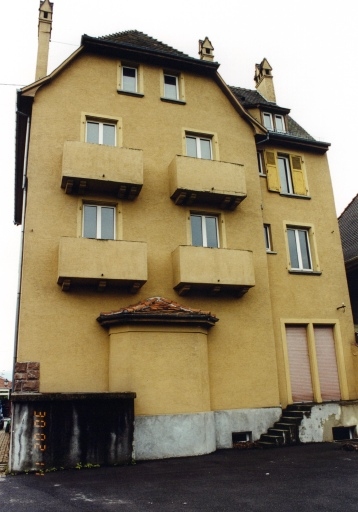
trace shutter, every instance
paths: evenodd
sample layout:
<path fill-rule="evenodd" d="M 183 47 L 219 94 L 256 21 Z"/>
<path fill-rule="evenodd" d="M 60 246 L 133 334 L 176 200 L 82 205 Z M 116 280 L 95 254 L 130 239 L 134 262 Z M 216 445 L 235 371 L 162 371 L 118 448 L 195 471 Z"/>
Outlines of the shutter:
<path fill-rule="evenodd" d="M 290 374 L 292 397 L 293 402 L 313 401 L 313 390 L 311 376 L 310 364 L 308 350 L 306 327 L 304 326 L 286 326 L 286 335 L 288 354 Z"/>
<path fill-rule="evenodd" d="M 294 156 L 290 156 L 290 160 L 292 173 L 293 188 L 294 194 L 303 195 L 307 195 L 307 191 L 305 181 L 303 166 L 302 158 L 300 156 L 296 156 L 292 155 Z"/>
<path fill-rule="evenodd" d="M 321 396 L 323 401 L 332 400 L 341 400 L 339 381 L 337 365 L 333 332 L 333 328 L 324 326 L 315 326 L 314 331 L 318 370 L 320 384 Z"/>
<path fill-rule="evenodd" d="M 267 179 L 267 185 L 269 190 L 273 191 L 280 192 L 280 184 L 278 170 L 277 166 L 275 153 L 271 151 L 265 151 L 264 153 L 265 159 L 265 163 Z"/>

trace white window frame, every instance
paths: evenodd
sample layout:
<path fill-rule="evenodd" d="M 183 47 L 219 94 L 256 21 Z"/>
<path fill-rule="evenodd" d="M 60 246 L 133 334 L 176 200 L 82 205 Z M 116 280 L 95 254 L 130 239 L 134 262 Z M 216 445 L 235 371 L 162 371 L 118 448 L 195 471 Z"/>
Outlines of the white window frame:
<path fill-rule="evenodd" d="M 207 233 L 206 224 L 206 219 L 211 218 L 215 219 L 215 225 L 217 245 L 215 246 L 208 246 L 211 248 L 220 248 L 219 227 L 219 216 L 214 214 L 204 214 L 193 212 L 190 215 L 190 224 L 192 217 L 197 217 L 201 219 L 202 245 L 195 245 L 198 247 L 208 247 Z M 192 223 L 191 225 L 191 232 L 193 236 L 192 229 Z M 194 245 L 193 242 L 193 237 L 192 238 L 192 245 Z"/>
<path fill-rule="evenodd" d="M 259 173 L 260 176 L 266 176 L 265 167 L 264 163 L 263 152 L 259 150 L 258 152 L 257 150 L 257 157 Z"/>
<path fill-rule="evenodd" d="M 290 266 L 291 270 L 313 272 L 313 262 L 311 249 L 310 244 L 310 228 L 304 227 L 299 227 L 287 226 L 286 230 L 287 234 L 288 254 L 289 254 Z M 309 261 L 309 267 L 305 267 L 303 262 L 303 258 L 302 256 L 304 248 L 301 247 L 301 243 L 299 235 L 300 231 L 301 232 L 305 233 L 305 238 L 306 242 Z M 292 262 L 289 235 L 288 236 L 289 231 L 294 233 L 295 248 L 298 262 L 298 267 L 293 266 Z"/>
<path fill-rule="evenodd" d="M 91 143 L 95 144 L 104 145 L 103 138 L 103 130 L 104 126 L 112 126 L 114 130 L 114 144 L 109 146 L 116 146 L 117 144 L 117 128 L 116 123 L 104 121 L 100 121 L 95 119 L 88 118 L 86 119 L 85 136 L 85 140 L 87 143 Z M 98 142 L 88 142 L 87 132 L 88 126 L 89 123 L 93 124 L 97 124 L 99 127 L 99 133 Z"/>
<path fill-rule="evenodd" d="M 202 158 L 201 143 L 202 139 L 204 141 L 208 141 L 210 146 L 210 160 L 213 160 L 212 139 L 211 137 L 192 134 L 190 133 L 186 133 L 185 136 L 186 149 L 186 153 L 189 157 L 187 149 L 187 139 L 193 139 L 195 140 L 196 150 L 196 157 L 192 157 L 195 158 Z"/>
<path fill-rule="evenodd" d="M 277 156 L 277 163 L 278 169 L 281 188 L 281 193 L 286 194 L 294 194 L 291 165 L 289 157 L 285 155 L 279 154 Z M 283 162 L 283 167 L 280 166 L 280 162 Z"/>
<path fill-rule="evenodd" d="M 271 226 L 270 224 L 264 224 L 263 226 L 264 236 L 265 242 L 266 252 L 273 252 L 272 245 Z"/>
<path fill-rule="evenodd" d="M 286 130 L 285 119 L 283 115 L 275 114 L 275 131 L 279 133 L 286 133 Z M 277 121 L 280 120 L 282 125 L 282 129 L 278 129 L 278 125 Z"/>
<path fill-rule="evenodd" d="M 121 68 L 121 90 L 127 92 L 137 93 L 138 91 L 138 70 L 137 68 L 133 66 L 129 66 L 123 65 Z M 135 72 L 134 81 L 134 86 L 135 84 L 134 90 L 130 89 L 124 87 L 124 71 L 127 69 L 136 71 Z"/>
<path fill-rule="evenodd" d="M 96 235 L 94 239 L 99 239 L 114 240 L 116 239 L 116 207 L 111 205 L 101 204 L 88 203 L 84 203 L 82 209 L 83 207 L 82 226 L 82 238 L 89 238 L 93 239 L 92 237 L 85 237 L 85 211 L 86 207 L 96 207 Z M 102 209 L 113 209 L 113 238 L 102 238 Z"/>
<path fill-rule="evenodd" d="M 283 115 L 279 114 L 272 114 L 268 112 L 263 112 L 262 115 L 263 119 L 263 123 L 266 129 L 270 131 L 274 131 L 278 133 L 286 133 L 286 129 L 285 118 Z M 281 122 L 281 127 L 279 130 L 278 127 L 278 121 Z"/>
<path fill-rule="evenodd" d="M 164 73 L 163 78 L 163 84 L 164 98 L 167 99 L 177 101 L 179 100 L 179 83 L 178 76 L 173 74 L 168 73 Z M 175 79 L 175 97 L 170 96 L 172 95 L 167 95 L 166 85 L 171 85 L 169 86 L 173 87 L 173 84 L 166 84 L 166 77 Z"/>
<path fill-rule="evenodd" d="M 274 128 L 272 114 L 270 113 L 264 112 L 263 115 L 263 123 L 266 129 L 270 130 L 268 131 L 273 131 Z"/>

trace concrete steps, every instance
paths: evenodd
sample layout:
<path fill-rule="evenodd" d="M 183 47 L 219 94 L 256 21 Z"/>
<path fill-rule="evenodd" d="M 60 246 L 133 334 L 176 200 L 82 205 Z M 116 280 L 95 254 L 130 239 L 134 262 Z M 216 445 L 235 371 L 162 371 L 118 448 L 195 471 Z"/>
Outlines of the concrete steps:
<path fill-rule="evenodd" d="M 299 427 L 304 417 L 310 414 L 312 405 L 306 404 L 292 404 L 282 411 L 282 414 L 280 420 L 274 423 L 273 427 L 268 429 L 267 433 L 262 434 L 258 442 L 259 446 L 263 448 L 271 448 L 297 444 L 299 443 Z"/>

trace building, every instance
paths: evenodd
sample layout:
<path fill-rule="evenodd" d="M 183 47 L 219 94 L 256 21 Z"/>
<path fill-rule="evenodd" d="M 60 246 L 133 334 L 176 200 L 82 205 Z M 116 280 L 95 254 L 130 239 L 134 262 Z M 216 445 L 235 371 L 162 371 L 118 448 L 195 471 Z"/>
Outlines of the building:
<path fill-rule="evenodd" d="M 285 406 L 298 402 L 315 403 L 319 428 L 306 427 L 301 440 L 333 440 L 332 426 L 354 427 L 358 420 L 358 408 L 349 417 L 343 414 L 344 401 L 357 399 L 354 332 L 327 158 L 328 143 L 315 140 L 291 118 L 289 109 L 276 104 L 272 69 L 266 58 L 255 68 L 255 91 L 227 85 L 219 74 L 210 39 L 199 40 L 199 58 L 193 58 L 135 29 L 99 38 L 83 35 L 80 48 L 47 76 L 47 59 L 39 57 L 35 82 L 18 91 L 16 163 L 15 224 L 23 224 L 24 232 L 14 397 L 53 396 L 83 394 L 135 392 L 135 458 L 142 459 L 201 454 L 233 446 L 233 439 L 256 440 L 278 421 Z M 46 0 L 40 5 L 39 32 L 39 55 L 47 55 L 53 5 Z M 14 423 L 13 447 L 16 452 L 16 427 L 20 415 Z"/>
<path fill-rule="evenodd" d="M 348 284 L 354 322 L 356 326 L 356 333 L 358 333 L 358 193 L 347 206 L 338 219 L 342 243 L 345 264 Z"/>

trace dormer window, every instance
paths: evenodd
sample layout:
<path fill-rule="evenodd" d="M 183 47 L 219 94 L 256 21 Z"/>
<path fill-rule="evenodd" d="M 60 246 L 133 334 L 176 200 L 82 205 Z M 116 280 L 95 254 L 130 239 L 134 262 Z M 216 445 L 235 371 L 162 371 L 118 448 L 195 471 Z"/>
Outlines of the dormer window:
<path fill-rule="evenodd" d="M 263 123 L 266 129 L 270 131 L 275 131 L 281 133 L 286 133 L 286 130 L 284 116 L 279 114 L 273 114 L 265 112 L 263 114 Z"/>

